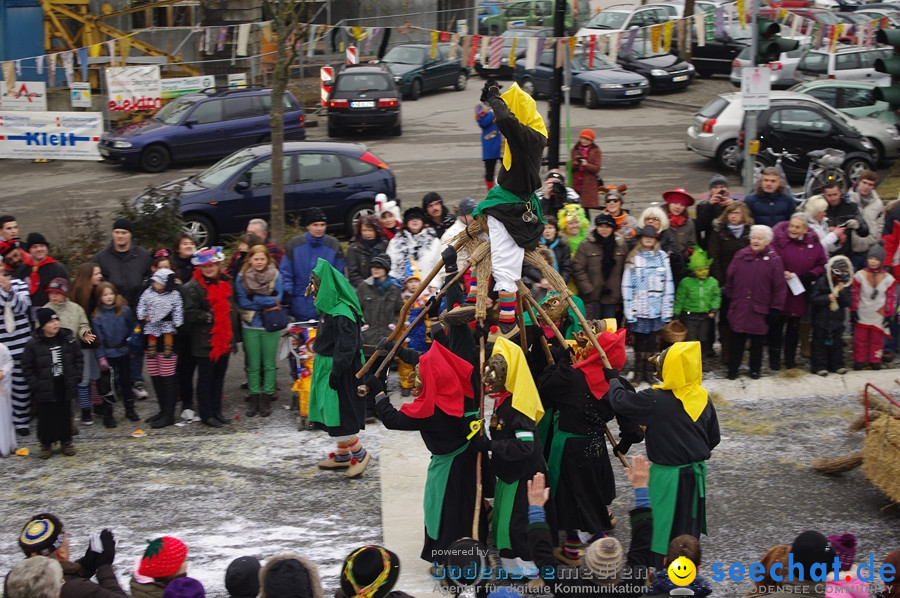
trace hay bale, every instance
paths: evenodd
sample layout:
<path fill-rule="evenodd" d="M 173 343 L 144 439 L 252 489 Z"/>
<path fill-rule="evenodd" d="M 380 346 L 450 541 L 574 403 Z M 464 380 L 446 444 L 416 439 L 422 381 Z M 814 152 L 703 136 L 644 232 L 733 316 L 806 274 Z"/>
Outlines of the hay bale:
<path fill-rule="evenodd" d="M 867 478 L 878 487 L 894 502 L 900 502 L 900 420 L 890 417 L 880 417 L 871 423 L 870 428 L 863 445 L 863 470 Z"/>

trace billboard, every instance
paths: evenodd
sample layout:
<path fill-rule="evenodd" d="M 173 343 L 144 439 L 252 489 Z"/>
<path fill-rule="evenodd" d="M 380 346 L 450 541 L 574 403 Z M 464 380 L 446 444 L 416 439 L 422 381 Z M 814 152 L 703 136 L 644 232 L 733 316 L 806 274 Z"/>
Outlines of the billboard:
<path fill-rule="evenodd" d="M 106 68 L 107 89 L 109 100 L 107 109 L 111 112 L 120 112 L 140 110 L 154 110 L 162 107 L 160 69 L 158 65 L 139 65 L 141 66 L 112 67 Z"/>
<path fill-rule="evenodd" d="M 0 110 L 7 111 L 47 111 L 46 83 L 42 82 L 28 81 L 12 81 L 10 86 L 6 81 L 0 81 Z"/>
<path fill-rule="evenodd" d="M 63 160 L 101 160 L 98 145 L 103 129 L 103 120 L 102 113 L 86 112 L 46 112 L 10 111 L 0 113 L 0 158 L 13 159 L 36 159 L 41 158 Z"/>

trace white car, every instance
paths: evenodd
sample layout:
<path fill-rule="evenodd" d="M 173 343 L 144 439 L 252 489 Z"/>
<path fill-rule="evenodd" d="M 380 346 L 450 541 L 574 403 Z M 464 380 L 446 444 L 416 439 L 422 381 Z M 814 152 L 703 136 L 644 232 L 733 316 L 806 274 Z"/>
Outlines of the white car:
<path fill-rule="evenodd" d="M 586 37 L 594 35 L 625 31 L 635 27 L 641 28 L 663 23 L 671 20 L 668 10 L 664 6 L 658 5 L 630 6 L 615 6 L 604 9 L 598 12 L 576 32 L 576 37 Z"/>
<path fill-rule="evenodd" d="M 778 61 L 774 63 L 772 67 L 768 67 L 771 89 L 787 88 L 798 82 L 796 75 L 797 67 L 807 47 L 809 39 L 805 38 L 793 38 L 799 40 L 799 45 L 797 49 L 781 54 Z M 736 86 L 740 88 L 742 76 L 742 69 L 751 66 L 750 55 L 750 47 L 746 46 L 732 63 L 732 68 L 729 80 Z"/>

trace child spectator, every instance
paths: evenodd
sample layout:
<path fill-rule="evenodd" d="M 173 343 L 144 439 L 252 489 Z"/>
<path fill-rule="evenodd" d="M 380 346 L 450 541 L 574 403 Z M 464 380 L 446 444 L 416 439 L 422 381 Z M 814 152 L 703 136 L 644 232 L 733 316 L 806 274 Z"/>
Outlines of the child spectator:
<path fill-rule="evenodd" d="M 686 341 L 701 341 L 704 355 L 709 356 L 712 348 L 709 338 L 709 331 L 721 306 L 721 291 L 717 280 L 709 275 L 712 262 L 705 251 L 696 245 L 688 263 L 688 268 L 693 275 L 684 278 L 679 284 L 675 295 L 673 312 L 687 328 Z"/>
<path fill-rule="evenodd" d="M 187 565 L 186 559 L 188 551 L 186 544 L 177 538 L 170 536 L 163 536 L 149 542 L 131 581 L 131 597 L 136 598 L 162 598 L 167 587 L 174 579 L 186 577 Z M 150 582 L 142 582 L 140 578 L 151 578 Z"/>
<path fill-rule="evenodd" d="M 323 590 L 319 574 L 315 565 L 307 559 L 296 554 L 282 554 L 270 558 L 260 573 L 260 598 L 281 598 L 287 596 L 301 598 L 322 598 Z"/>
<path fill-rule="evenodd" d="M 856 536 L 850 533 L 839 535 L 828 535 L 827 538 L 836 553 L 840 563 L 840 569 L 836 578 L 832 567 L 829 571 L 826 582 L 825 598 L 869 598 L 869 584 L 860 580 L 858 576 L 858 566 L 854 564 L 857 541 Z"/>
<path fill-rule="evenodd" d="M 128 341 L 131 335 L 135 320 L 131 310 L 123 296 L 119 294 L 112 283 L 102 282 L 96 288 L 97 307 L 92 315 L 92 330 L 97 337 L 98 343 L 95 352 L 102 375 L 110 380 L 110 394 L 114 389 L 115 379 L 121 377 L 121 386 L 126 417 L 131 421 L 140 421 L 134 407 L 134 398 L 130 381 L 130 361 Z M 113 402 L 105 400 L 103 418 L 104 427 L 115 428 L 117 424 L 113 415 Z M 116 376 L 111 378 L 110 368 Z"/>
<path fill-rule="evenodd" d="M 429 335 L 430 331 L 430 321 L 426 318 L 411 329 L 406 340 L 406 346 L 420 353 L 427 351 L 431 342 Z M 404 289 L 400 296 L 404 302 L 418 292 L 421 282 L 421 276 L 415 260 L 411 260 L 406 267 L 406 277 L 404 281 Z M 413 383 L 410 377 L 414 369 L 413 365 L 399 359 L 398 373 L 401 385 L 401 394 L 404 398 L 410 396 Z M 408 313 L 407 326 L 410 326 L 422 311 L 428 308 L 429 292 L 427 288 L 417 298 Z"/>
<path fill-rule="evenodd" d="M 230 598 L 256 598 L 260 590 L 259 576 L 261 565 L 258 559 L 253 556 L 242 556 L 232 561 L 227 568 L 225 576 L 225 586 Z"/>
<path fill-rule="evenodd" d="M 162 598 L 206 598 L 205 590 L 201 582 L 191 577 L 183 577 L 172 580 L 165 588 L 162 594 Z"/>
<path fill-rule="evenodd" d="M 780 564 L 782 571 L 786 571 L 788 566 L 789 554 L 792 546 L 784 544 L 777 544 L 771 548 L 760 558 L 759 562 L 763 565 L 764 571 L 762 579 L 754 582 L 754 586 L 746 596 L 751 596 L 759 594 L 765 594 L 780 591 L 782 587 L 780 583 L 784 578 L 781 574 L 779 581 L 775 581 L 772 577 L 773 565 Z"/>
<path fill-rule="evenodd" d="M 853 327 L 853 358 L 855 371 L 863 369 L 868 365 L 874 370 L 881 370 L 882 354 L 885 337 L 889 336 L 888 327 L 890 319 L 896 317 L 896 289 L 894 277 L 883 268 L 885 253 L 883 245 L 877 244 L 868 249 L 865 268 L 854 273 L 852 286 L 851 320 Z"/>
<path fill-rule="evenodd" d="M 844 375 L 847 370 L 843 364 L 843 346 L 842 333 L 847 309 L 852 303 L 851 278 L 852 266 L 847 256 L 834 256 L 826 263 L 826 274 L 815 282 L 810 293 L 810 302 L 812 310 L 812 336 L 810 361 L 812 373 L 826 377 L 829 371 Z"/>
<path fill-rule="evenodd" d="M 147 358 L 155 358 L 159 348 L 159 341 L 162 340 L 164 357 L 168 358 L 172 356 L 174 345 L 174 337 L 178 329 L 184 322 L 182 297 L 175 287 L 175 274 L 171 269 L 161 268 L 154 273 L 151 278 L 151 285 L 142 294 L 137 305 L 137 319 L 147 322 L 142 329 L 148 340 L 147 349 Z"/>
<path fill-rule="evenodd" d="M 335 594 L 335 598 L 350 598 L 356 596 L 395 598 L 407 597 L 411 595 L 398 591 L 391 591 L 399 578 L 400 566 L 400 560 L 396 554 L 379 546 L 369 545 L 355 550 L 345 559 L 340 576 L 340 588 Z"/>
<path fill-rule="evenodd" d="M 379 218 L 382 230 L 388 242 L 404 229 L 400 219 L 400 211 L 398 202 L 393 200 L 388 201 L 387 196 L 382 193 L 376 194 L 376 202 L 375 211 Z"/>
<path fill-rule="evenodd" d="M 708 581 L 699 574 L 702 553 L 699 541 L 694 537 L 688 534 L 684 534 L 674 538 L 669 542 L 667 554 L 663 561 L 663 569 L 657 570 L 651 580 L 651 584 L 647 591 L 648 595 L 668 594 L 677 587 L 684 587 L 683 584 L 675 584 L 669 578 L 667 567 L 680 557 L 684 557 L 692 562 L 697 571 L 695 579 L 686 587 L 693 591 L 693 595 L 702 597 L 711 594 L 712 589 Z"/>

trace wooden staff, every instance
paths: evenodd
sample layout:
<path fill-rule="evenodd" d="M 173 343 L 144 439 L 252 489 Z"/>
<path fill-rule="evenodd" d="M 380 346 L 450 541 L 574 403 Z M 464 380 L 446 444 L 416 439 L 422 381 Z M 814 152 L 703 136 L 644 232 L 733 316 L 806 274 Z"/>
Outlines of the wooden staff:
<path fill-rule="evenodd" d="M 483 453 L 479 451 L 476 457 L 476 493 L 472 529 L 472 537 L 476 542 L 480 541 L 479 535 L 480 531 L 480 524 L 479 526 L 483 490 L 482 485 L 482 465 Z M 483 381 L 479 385 L 479 422 L 481 422 L 481 429 L 478 433 L 484 435 L 484 386 Z M 479 335 L 479 381 L 483 375 L 485 358 L 485 340 L 483 335 Z M 484 320 L 480 319 L 479 324 L 483 329 Z"/>
<path fill-rule="evenodd" d="M 543 321 L 548 324 L 556 337 L 563 347 L 567 347 L 568 345 L 565 338 L 559 330 L 546 312 L 530 294 L 524 296 L 526 300 L 537 311 Z"/>
<path fill-rule="evenodd" d="M 540 335 L 541 344 L 545 354 L 545 356 L 549 364 L 553 365 L 555 362 L 546 339 L 542 331 Z M 526 297 L 522 303 L 523 307 L 527 310 L 532 321 L 535 325 L 539 325 L 539 321 L 535 312 Z"/>

